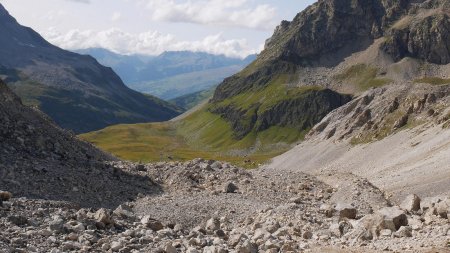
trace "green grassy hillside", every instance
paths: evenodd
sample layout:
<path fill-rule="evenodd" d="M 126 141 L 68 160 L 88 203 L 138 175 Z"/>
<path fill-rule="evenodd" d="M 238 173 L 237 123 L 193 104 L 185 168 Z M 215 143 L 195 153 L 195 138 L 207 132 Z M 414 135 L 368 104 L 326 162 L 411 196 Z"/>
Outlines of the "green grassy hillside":
<path fill-rule="evenodd" d="M 126 125 L 119 125 L 106 128 L 102 130 L 81 135 L 80 137 L 123 159 L 146 162 L 174 160 L 189 160 L 199 157 L 227 161 L 249 168 L 254 167 L 287 150 L 291 144 L 303 138 L 305 133 L 292 128 L 274 127 L 258 133 L 254 132 L 250 134 L 244 139 L 238 140 L 233 137 L 233 131 L 229 123 L 219 116 L 208 111 L 207 106 L 198 111 L 179 122 L 172 122 Z"/>
<path fill-rule="evenodd" d="M 283 75 L 274 78 L 269 85 L 254 91 L 244 92 L 237 96 L 215 103 L 210 103 L 184 118 L 175 122 L 113 126 L 99 131 L 81 135 L 83 139 L 91 142 L 103 149 L 116 155 L 121 158 L 130 160 L 148 162 L 172 159 L 177 160 L 188 160 L 198 157 L 228 161 L 244 167 L 254 167 L 287 150 L 294 144 L 302 140 L 311 127 L 319 121 L 331 110 L 350 100 L 350 96 L 341 95 L 332 91 L 315 86 L 299 87 L 288 87 L 286 83 L 290 77 Z"/>

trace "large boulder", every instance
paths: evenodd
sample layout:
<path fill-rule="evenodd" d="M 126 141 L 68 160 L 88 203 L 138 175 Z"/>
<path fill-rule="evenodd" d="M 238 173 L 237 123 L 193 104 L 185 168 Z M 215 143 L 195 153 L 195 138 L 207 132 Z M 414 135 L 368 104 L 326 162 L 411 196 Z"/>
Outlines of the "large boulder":
<path fill-rule="evenodd" d="M 357 209 L 354 207 L 348 204 L 347 204 L 340 203 L 336 205 L 336 208 L 335 208 L 339 215 L 340 220 L 341 219 L 346 219 L 344 218 L 351 219 L 356 219 L 357 213 Z"/>
<path fill-rule="evenodd" d="M 400 227 L 409 225 L 408 224 L 408 220 L 406 215 L 404 211 L 397 207 L 387 207 L 380 209 L 377 213 L 382 216 L 382 220 L 383 224 L 382 225 L 384 229 L 389 229 L 393 231 L 397 231 Z"/>
<path fill-rule="evenodd" d="M 409 194 L 401 204 L 400 207 L 404 210 L 408 211 L 409 212 L 414 212 L 419 210 L 420 208 L 421 200 L 417 195 L 413 194 L 410 195 Z"/>
<path fill-rule="evenodd" d="M 163 229 L 164 227 L 162 223 L 152 218 L 148 214 L 141 219 L 141 223 L 147 227 L 154 231 L 158 231 Z"/>
<path fill-rule="evenodd" d="M 102 208 L 98 210 L 94 215 L 95 220 L 99 223 L 101 223 L 107 226 L 113 224 L 113 222 L 111 218 L 110 213 L 107 209 L 103 208 Z"/>
<path fill-rule="evenodd" d="M 436 204 L 436 211 L 438 215 L 442 218 L 446 218 L 444 219 L 450 218 L 450 199 L 446 199 Z"/>
<path fill-rule="evenodd" d="M 206 230 L 211 231 L 215 231 L 220 229 L 220 220 L 217 218 L 213 218 L 209 219 L 206 223 L 206 227 L 205 225 Z"/>

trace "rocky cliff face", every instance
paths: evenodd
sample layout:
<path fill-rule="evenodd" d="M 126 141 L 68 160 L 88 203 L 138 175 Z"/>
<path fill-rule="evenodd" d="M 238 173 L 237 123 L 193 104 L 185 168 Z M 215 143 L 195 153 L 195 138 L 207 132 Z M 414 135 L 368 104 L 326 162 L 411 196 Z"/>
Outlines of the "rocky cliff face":
<path fill-rule="evenodd" d="M 392 28 L 387 31 L 386 37 L 386 41 L 382 46 L 383 50 L 390 55 L 397 61 L 407 56 L 422 59 L 432 63 L 441 64 L 446 64 L 450 63 L 450 18 L 449 14 L 450 8 L 450 3 L 447 1 L 427 1 L 419 5 L 415 5 L 410 11 L 408 15 L 399 20 Z"/>
<path fill-rule="evenodd" d="M 56 47 L 47 42 L 37 33 L 29 28 L 22 26 L 0 5 L 0 76 L 28 104 L 37 105 L 59 125 L 65 128 L 73 130 L 78 133 L 90 131 L 102 128 L 112 124 L 125 123 L 131 123 L 167 120 L 179 114 L 179 109 L 161 100 L 138 93 L 126 87 L 118 76 L 110 69 L 99 64 L 94 58 L 69 52 Z"/>
<path fill-rule="evenodd" d="M 268 129 L 274 126 L 287 127 L 303 131 L 308 130 L 316 124 L 331 111 L 345 104 L 351 100 L 351 96 L 347 95 L 342 95 L 330 90 L 326 89 L 324 90 L 315 90 L 307 91 L 295 97 L 284 99 L 266 109 L 262 108 L 261 104 L 257 103 L 253 104 L 250 108 L 246 109 L 239 108 L 235 105 L 223 106 L 219 106 L 212 109 L 212 112 L 219 114 L 225 119 L 230 122 L 235 134 L 236 138 L 241 139 L 252 131 L 260 132 Z"/>
<path fill-rule="evenodd" d="M 276 29 L 273 36 L 267 40 L 265 48 L 254 64 L 249 67 L 245 75 L 239 74 L 234 77 L 224 81 L 218 88 L 214 96 L 214 101 L 219 101 L 243 91 L 248 90 L 255 86 L 265 86 L 270 75 L 295 72 L 299 68 L 309 66 L 328 66 L 337 64 L 346 56 L 356 51 L 363 49 L 372 43 L 374 39 L 382 37 L 385 31 L 394 21 L 407 12 L 409 1 L 367 0 L 323 0 L 316 3 L 297 15 L 292 22 L 284 21 Z"/>

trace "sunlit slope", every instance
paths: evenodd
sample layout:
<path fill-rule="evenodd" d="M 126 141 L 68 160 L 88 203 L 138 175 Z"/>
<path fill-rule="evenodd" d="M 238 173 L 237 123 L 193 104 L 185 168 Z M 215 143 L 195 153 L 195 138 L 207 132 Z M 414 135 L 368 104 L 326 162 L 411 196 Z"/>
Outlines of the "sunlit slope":
<path fill-rule="evenodd" d="M 247 91 L 227 100 L 216 103 L 209 103 L 197 111 L 182 119 L 175 122 L 113 126 L 99 131 L 81 135 L 82 138 L 93 143 L 103 149 L 124 159 L 147 162 L 171 159 L 178 160 L 188 160 L 198 157 L 229 161 L 244 166 L 250 167 L 258 165 L 287 150 L 294 144 L 302 139 L 309 129 L 330 111 L 349 98 L 329 90 L 313 86 L 309 87 L 287 88 L 283 82 L 284 78 L 274 78 L 271 84 L 256 91 Z M 227 115 L 219 114 L 218 109 L 232 106 L 234 111 L 245 112 L 239 119 L 239 124 L 245 125 L 245 131 L 241 131 L 238 125 L 227 119 Z M 255 117 L 256 113 L 266 116 L 266 112 L 276 115 L 290 114 L 290 120 L 276 119 L 270 123 L 271 116 L 261 118 Z M 328 103 L 332 98 L 343 99 L 335 103 Z M 258 105 L 258 110 L 253 109 Z"/>

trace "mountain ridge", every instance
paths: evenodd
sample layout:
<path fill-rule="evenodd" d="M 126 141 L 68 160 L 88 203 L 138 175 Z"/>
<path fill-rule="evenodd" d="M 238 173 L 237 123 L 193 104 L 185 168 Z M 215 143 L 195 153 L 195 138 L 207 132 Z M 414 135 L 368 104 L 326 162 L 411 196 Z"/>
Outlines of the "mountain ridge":
<path fill-rule="evenodd" d="M 242 69 L 254 59 L 256 55 L 250 55 L 243 59 L 227 57 L 223 55 L 216 55 L 204 52 L 182 51 L 168 51 L 156 56 L 138 55 L 121 55 L 102 48 L 91 48 L 89 49 L 75 50 L 75 52 L 91 55 L 104 65 L 112 67 L 122 78 L 127 85 L 131 88 L 138 91 L 154 95 L 160 98 L 168 100 L 194 92 L 202 91 L 218 84 L 226 77 L 236 73 Z"/>
<path fill-rule="evenodd" d="M 38 106 L 61 126 L 79 133 L 86 132 L 102 128 L 112 124 L 125 123 L 132 123 L 167 120 L 179 114 L 181 110 L 172 105 L 154 98 L 147 97 L 126 87 L 112 69 L 102 66 L 94 58 L 66 51 L 52 45 L 31 29 L 20 25 L 6 10 L 2 8 L 0 27 L 1 36 L 0 41 L 0 74 L 14 91 L 26 101 Z"/>

